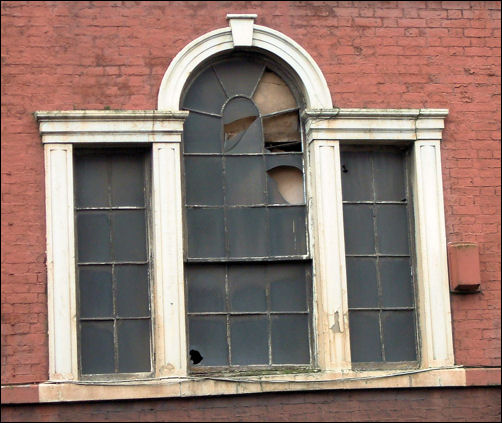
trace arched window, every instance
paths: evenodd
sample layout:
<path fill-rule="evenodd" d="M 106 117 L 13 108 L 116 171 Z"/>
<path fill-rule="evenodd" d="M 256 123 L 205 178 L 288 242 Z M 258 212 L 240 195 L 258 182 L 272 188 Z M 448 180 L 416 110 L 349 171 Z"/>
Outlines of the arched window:
<path fill-rule="evenodd" d="M 308 249 L 307 219 L 304 183 L 303 138 L 299 115 L 303 102 L 284 72 L 260 56 L 233 54 L 203 67 L 189 83 L 182 100 L 182 108 L 190 112 L 184 127 L 183 152 L 185 192 L 185 273 L 188 321 L 188 344 L 192 371 L 206 371 L 243 366 L 273 367 L 278 365 L 308 366 L 312 364 L 312 292 L 311 262 Z"/>

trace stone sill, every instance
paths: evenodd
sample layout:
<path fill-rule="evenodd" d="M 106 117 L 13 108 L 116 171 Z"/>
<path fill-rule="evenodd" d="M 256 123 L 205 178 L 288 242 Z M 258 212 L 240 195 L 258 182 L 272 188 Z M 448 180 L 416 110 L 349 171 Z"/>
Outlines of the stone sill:
<path fill-rule="evenodd" d="M 168 378 L 145 381 L 84 383 L 80 382 L 47 382 L 29 385 L 2 385 L 2 404 L 27 403 L 40 403 L 132 399 L 170 398 L 281 392 L 326 390 L 349 389 L 422 388 L 484 386 L 500 386 L 501 368 L 470 368 L 454 367 L 449 368 L 394 372 L 384 371 L 368 371 L 360 372 L 350 371 L 342 373 L 326 372 L 306 374 L 286 375 L 219 377 Z"/>

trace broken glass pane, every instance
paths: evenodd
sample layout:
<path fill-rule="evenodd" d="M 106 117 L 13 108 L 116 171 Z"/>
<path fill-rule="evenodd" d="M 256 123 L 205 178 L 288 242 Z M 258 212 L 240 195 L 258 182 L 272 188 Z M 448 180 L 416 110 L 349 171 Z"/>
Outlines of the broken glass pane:
<path fill-rule="evenodd" d="M 257 105 L 262 115 L 297 107 L 297 103 L 289 88 L 283 80 L 275 73 L 267 69 L 264 73 L 253 97 L 253 99 Z"/>
<path fill-rule="evenodd" d="M 79 266 L 79 278 L 78 276 L 80 299 L 80 317 L 113 317 L 112 281 L 111 266 Z"/>
<path fill-rule="evenodd" d="M 301 151 L 301 143 L 299 127 L 298 111 L 282 114 L 281 114 L 263 118 L 263 127 L 265 143 L 265 147 L 271 151 L 277 152 L 282 151 Z"/>
<path fill-rule="evenodd" d="M 272 204 L 304 204 L 303 175 L 302 171 L 295 167 L 289 166 L 278 166 L 267 171 L 268 178 L 267 178 L 269 190 L 269 202 Z"/>
<path fill-rule="evenodd" d="M 223 209 L 219 208 L 215 209 L 192 209 L 188 208 L 186 211 L 187 218 L 188 240 L 188 257 L 193 258 L 221 257 L 225 257 L 225 237 Z"/>
<path fill-rule="evenodd" d="M 301 255 L 306 254 L 306 236 L 305 207 L 269 207 L 270 233 L 270 243 L 271 249 L 270 256 L 276 256 Z"/>
<path fill-rule="evenodd" d="M 190 87 L 184 98 L 182 108 L 191 110 L 195 110 L 209 113 L 220 114 L 223 105 L 227 98 L 211 66 L 196 78 Z"/>
<path fill-rule="evenodd" d="M 271 337 L 272 343 L 272 360 L 273 364 L 306 364 L 310 363 L 309 339 L 308 332 L 308 319 L 307 315 L 274 315 L 271 317 L 272 331 Z"/>
<path fill-rule="evenodd" d="M 267 310 L 266 287 L 265 264 L 238 264 L 230 265 L 228 271 L 228 275 L 230 294 L 230 303 L 231 311 L 238 312 L 262 312 Z"/>
<path fill-rule="evenodd" d="M 417 359 L 416 352 L 414 311 L 382 311 L 383 336 L 384 340 L 386 361 L 394 362 L 399 361 L 413 361 Z"/>
<path fill-rule="evenodd" d="M 225 157 L 226 194 L 226 205 L 256 205 L 265 203 L 265 177 L 263 156 L 240 156 L 238 157 Z"/>
<path fill-rule="evenodd" d="M 193 350 L 199 353 L 203 357 L 199 364 L 202 366 L 221 366 L 228 365 L 228 350 L 227 341 L 226 316 L 189 316 L 189 351 Z"/>
<path fill-rule="evenodd" d="M 349 311 L 350 331 L 351 356 L 352 362 L 377 362 L 382 361 L 382 357 L 380 337 L 379 320 L 379 311 Z"/>
<path fill-rule="evenodd" d="M 379 307 L 378 296 L 378 285 L 377 278 L 376 259 L 370 258 L 346 257 L 347 275 L 348 303 L 350 308 Z"/>
<path fill-rule="evenodd" d="M 225 142 L 225 153 L 230 154 L 255 153 L 263 153 L 263 133 L 260 119 L 255 119 L 246 130 L 240 132 Z"/>
<path fill-rule="evenodd" d="M 223 119 L 224 129 L 225 151 L 234 153 L 238 152 L 243 153 L 255 153 L 262 152 L 261 126 L 258 119 L 259 112 L 251 100 L 243 97 L 235 97 L 228 102 L 224 109 Z M 245 133 L 250 129 L 250 134 Z M 246 145 L 241 145 L 242 142 Z"/>
<path fill-rule="evenodd" d="M 231 316 L 230 320 L 231 334 L 231 357 L 232 365 L 241 365 L 268 364 L 269 360 L 268 349 L 268 322 L 266 316 Z"/>
<path fill-rule="evenodd" d="M 114 352 L 113 329 L 113 321 L 83 321 L 81 324 L 81 332 L 80 341 L 82 374 L 114 373 Z"/>
<path fill-rule="evenodd" d="M 184 153 L 221 153 L 222 149 L 222 127 L 221 118 L 212 116 L 205 115 L 193 112 L 190 112 L 189 115 L 184 124 L 183 141 Z"/>
<path fill-rule="evenodd" d="M 261 206 L 256 208 L 230 208 L 227 212 L 227 217 L 229 244 L 229 251 L 230 257 L 264 257 L 268 255 L 268 247 L 266 225 L 266 209 Z"/>
<path fill-rule="evenodd" d="M 213 264 L 209 265 L 205 264 L 189 264 L 186 269 L 186 273 L 188 292 L 188 312 L 214 312 L 225 311 L 225 290 L 226 266 L 223 264 Z"/>
<path fill-rule="evenodd" d="M 186 199 L 186 203 L 190 205 L 223 205 L 223 174 L 222 161 L 221 157 L 189 156 L 185 156 L 185 169 Z"/>
<path fill-rule="evenodd" d="M 150 319 L 143 320 L 119 320 L 117 324 L 119 360 L 119 372 L 147 372 L 151 371 L 150 349 Z"/>
<path fill-rule="evenodd" d="M 219 78 L 228 96 L 241 95 L 251 96 L 262 74 L 264 66 L 242 58 L 229 60 L 214 66 L 215 71 Z M 235 78 L 237 74 L 239 78 Z"/>

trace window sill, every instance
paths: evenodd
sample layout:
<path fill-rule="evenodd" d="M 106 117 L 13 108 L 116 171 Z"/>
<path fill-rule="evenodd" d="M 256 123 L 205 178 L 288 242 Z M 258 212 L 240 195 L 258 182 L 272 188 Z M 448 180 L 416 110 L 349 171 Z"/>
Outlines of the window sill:
<path fill-rule="evenodd" d="M 351 389 L 416 388 L 481 386 L 500 385 L 501 368 L 471 368 L 453 367 L 447 368 L 395 372 L 385 371 L 366 371 L 362 372 L 352 371 L 341 373 L 325 372 L 302 374 L 232 377 L 203 377 L 160 379 L 145 381 L 111 382 L 86 382 L 46 382 L 36 385 L 2 386 L 2 404 L 17 403 L 39 403 L 128 399 L 165 398 L 229 395 L 275 392 Z"/>

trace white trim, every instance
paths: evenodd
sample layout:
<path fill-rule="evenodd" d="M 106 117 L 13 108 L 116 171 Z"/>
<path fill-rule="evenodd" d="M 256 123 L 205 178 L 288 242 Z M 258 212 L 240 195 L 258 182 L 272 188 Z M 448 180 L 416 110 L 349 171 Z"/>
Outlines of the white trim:
<path fill-rule="evenodd" d="M 325 79 L 319 67 L 308 53 L 298 44 L 290 38 L 279 32 L 263 26 L 255 25 L 249 25 L 249 19 L 242 22 L 247 22 L 245 28 L 234 29 L 234 31 L 242 31 L 245 37 L 249 37 L 250 28 L 253 29 L 251 48 L 258 52 L 263 51 L 270 53 L 289 64 L 298 76 L 309 109 L 332 109 L 331 95 Z M 220 53 L 229 52 L 234 49 L 234 44 L 241 45 L 250 41 L 235 40 L 230 26 L 212 31 L 198 38 L 190 43 L 178 53 L 169 66 L 161 82 L 158 98 L 158 109 L 175 111 L 179 109 L 182 91 L 189 77 L 196 68 L 209 58 Z M 237 24 L 237 19 L 233 18 L 229 22 Z"/>

